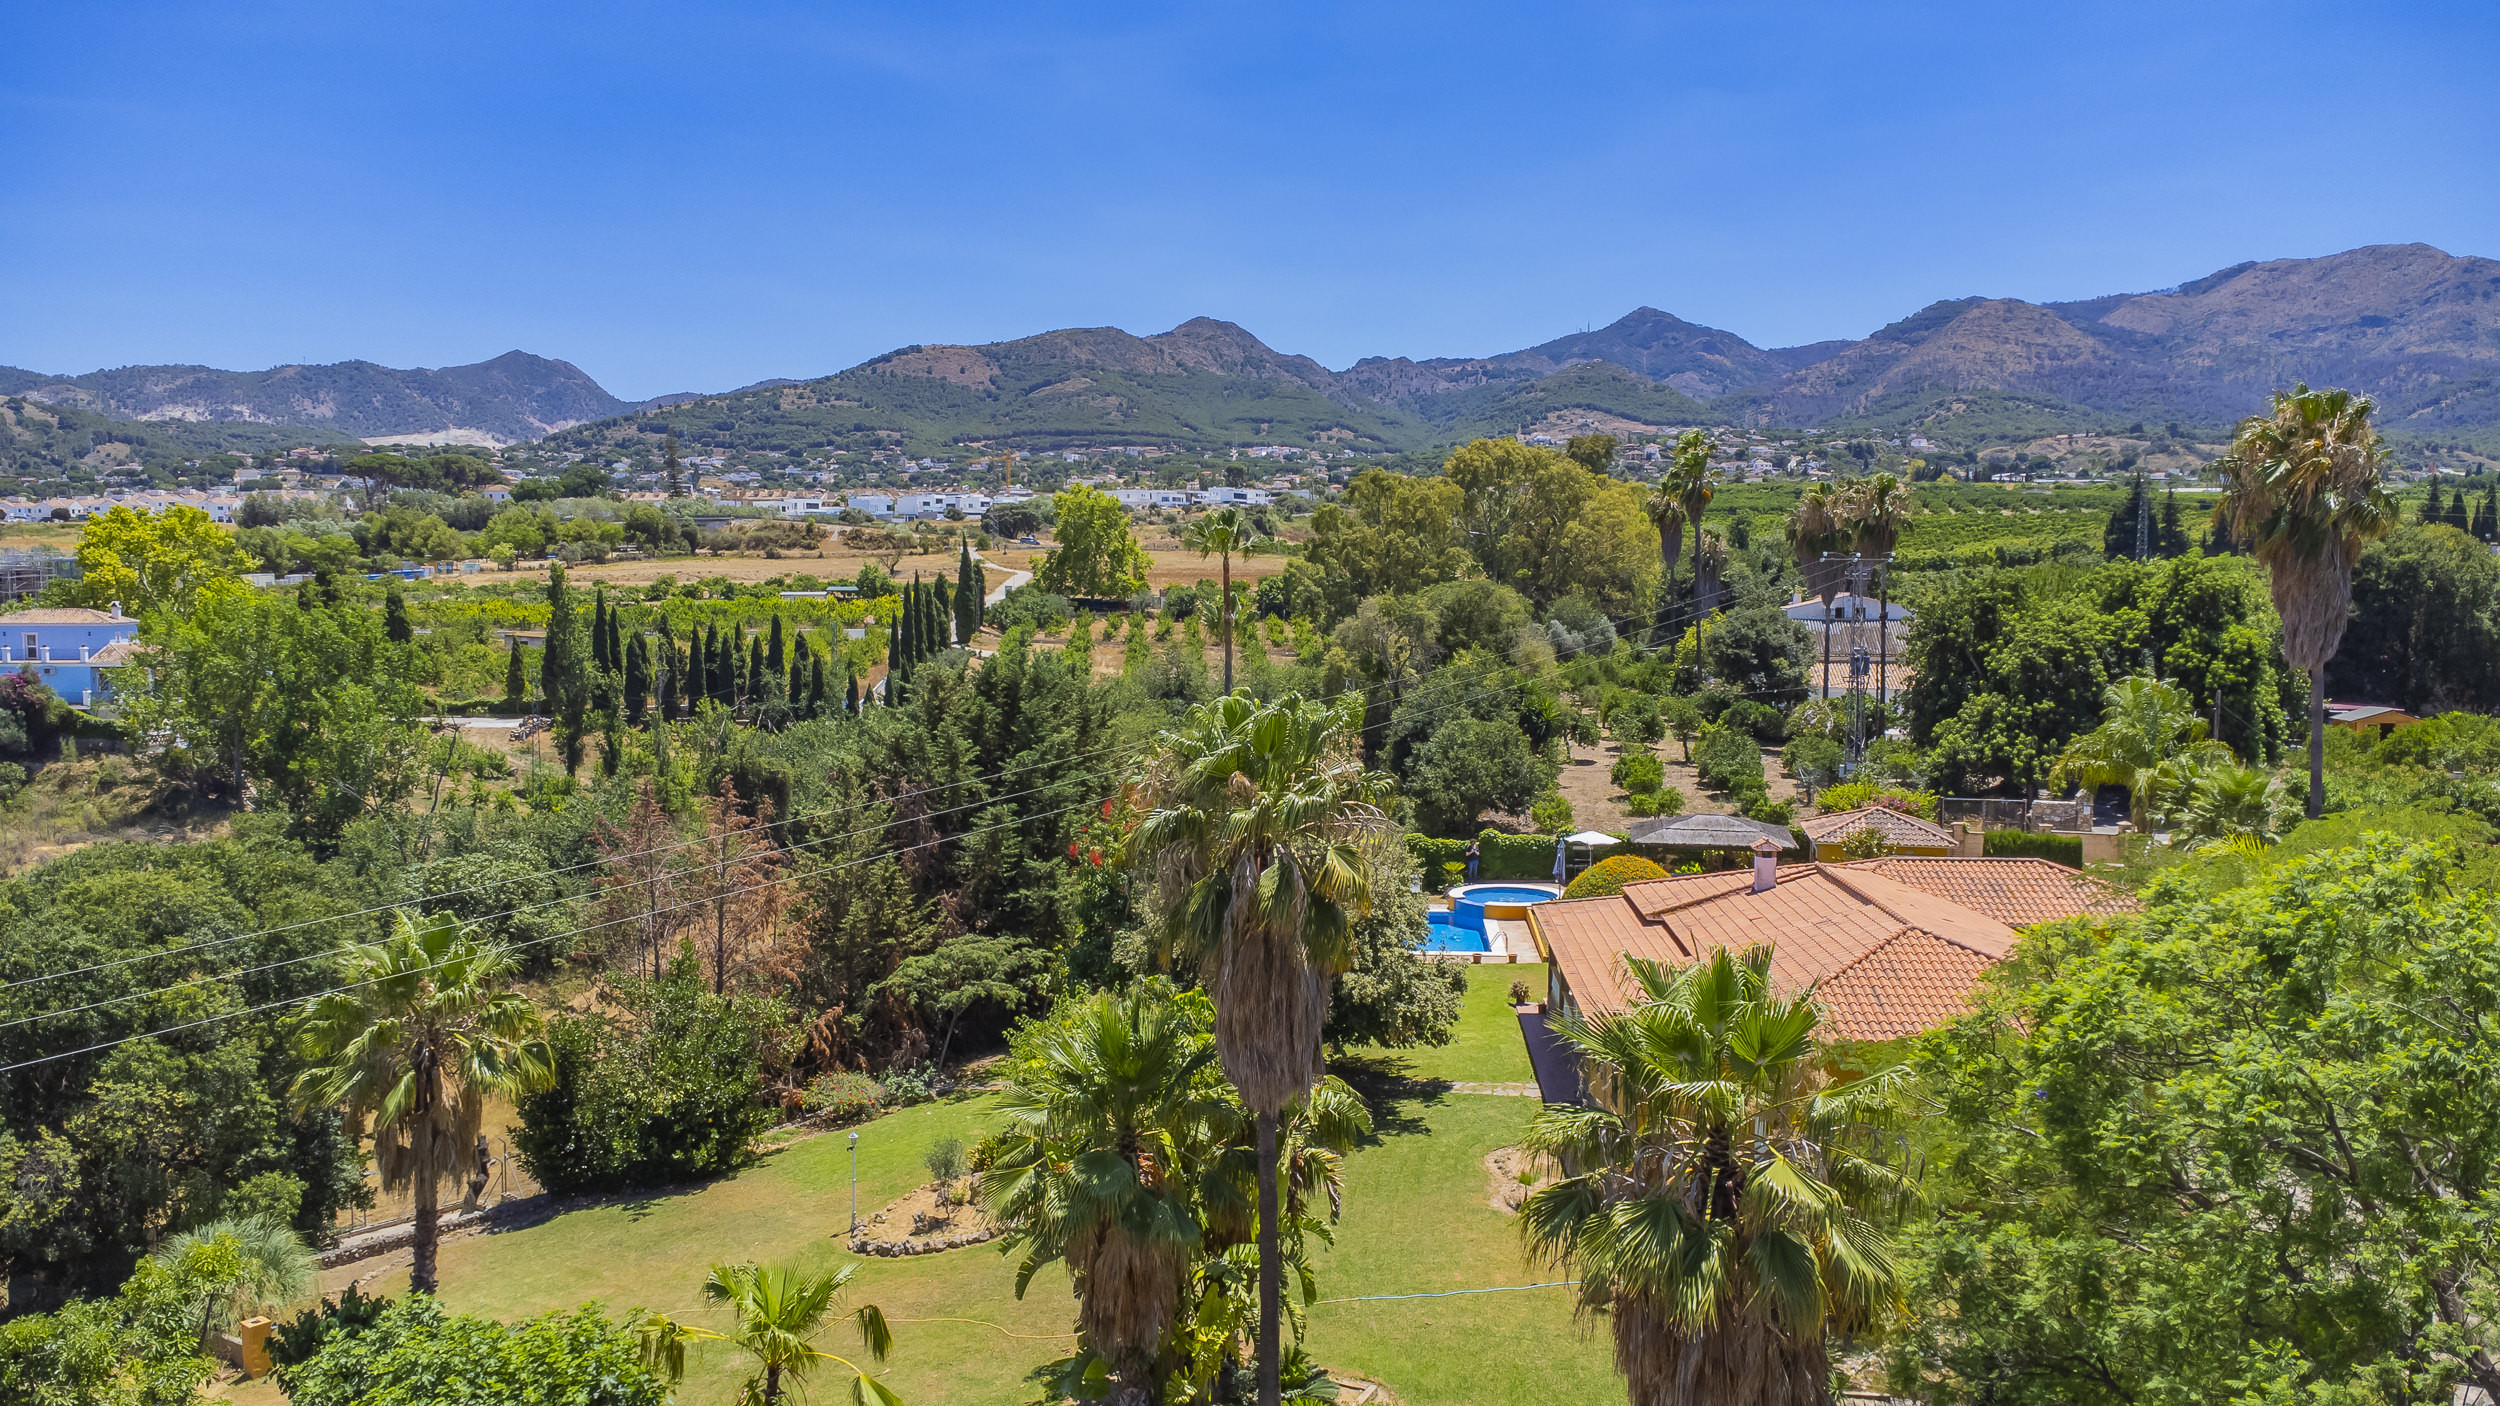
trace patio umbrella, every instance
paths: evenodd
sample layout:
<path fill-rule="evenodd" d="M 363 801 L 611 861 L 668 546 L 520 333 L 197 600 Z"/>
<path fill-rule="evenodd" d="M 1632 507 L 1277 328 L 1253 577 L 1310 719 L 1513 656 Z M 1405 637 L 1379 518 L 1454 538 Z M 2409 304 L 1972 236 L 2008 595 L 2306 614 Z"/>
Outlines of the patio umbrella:
<path fill-rule="evenodd" d="M 1589 851 L 1589 858 L 1592 863 L 1594 847 L 1618 844 L 1619 837 L 1612 834 L 1590 830 L 1574 833 L 1565 837 L 1566 844 L 1578 845 Z"/>
<path fill-rule="evenodd" d="M 1566 854 L 1567 838 L 1558 836 L 1553 869 L 1554 882 L 1560 884 L 1565 882 L 1567 863 Z"/>

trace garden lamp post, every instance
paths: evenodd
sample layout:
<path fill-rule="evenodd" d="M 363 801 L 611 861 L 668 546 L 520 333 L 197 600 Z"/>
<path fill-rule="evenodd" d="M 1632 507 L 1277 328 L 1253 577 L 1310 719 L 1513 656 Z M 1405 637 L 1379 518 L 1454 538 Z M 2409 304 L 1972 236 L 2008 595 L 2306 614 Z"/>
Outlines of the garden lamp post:
<path fill-rule="evenodd" d="M 850 1233 L 855 1236 L 859 1228 L 857 1212 L 857 1149 L 859 1141 L 859 1133 L 855 1130 L 851 1130 L 848 1137 L 851 1166 L 851 1186 Z"/>

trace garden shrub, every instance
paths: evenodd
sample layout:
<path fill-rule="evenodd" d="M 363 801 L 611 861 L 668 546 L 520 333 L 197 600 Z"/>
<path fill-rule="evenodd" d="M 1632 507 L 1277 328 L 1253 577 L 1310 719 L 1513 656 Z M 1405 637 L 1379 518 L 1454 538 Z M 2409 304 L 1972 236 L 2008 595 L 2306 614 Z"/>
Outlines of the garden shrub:
<path fill-rule="evenodd" d="M 1679 788 L 1663 787 L 1655 793 L 1634 793 L 1630 795 L 1627 808 L 1633 816 L 1643 818 L 1670 817 L 1681 815 L 1685 808 L 1685 797 Z"/>
<path fill-rule="evenodd" d="M 1613 764 L 1609 774 L 1613 784 L 1629 794 L 1655 793 L 1664 785 L 1664 766 L 1655 755 L 1643 751 L 1626 753 Z"/>
<path fill-rule="evenodd" d="M 1730 704 L 1717 720 L 1721 727 L 1742 729 L 1763 744 L 1780 744 L 1786 740 L 1786 718 L 1779 709 L 1757 700 L 1743 699 Z"/>
<path fill-rule="evenodd" d="M 786 1038 L 787 1013 L 775 1002 L 710 994 L 691 959 L 682 958 L 662 981 L 625 983 L 625 1018 L 575 1017 L 556 1020 L 547 1034 L 556 1074 L 551 1087 L 523 1098 L 514 1143 L 530 1173 L 550 1191 L 563 1192 L 664 1184 L 718 1175 L 748 1161 L 750 1141 L 774 1121 L 774 1109 L 762 1098 L 764 1053 Z"/>
<path fill-rule="evenodd" d="M 1749 734 L 1741 729 L 1715 723 L 1702 730 L 1694 749 L 1694 761 L 1701 783 L 1711 790 L 1734 793 L 1766 789 L 1766 781 L 1759 747 Z"/>
<path fill-rule="evenodd" d="M 1989 857 L 2040 857 L 2076 869 L 2082 868 L 2082 849 L 2080 836 L 2048 834 L 2008 829 L 1986 830 L 1983 840 L 1983 854 Z"/>
<path fill-rule="evenodd" d="M 1852 781 L 1831 786 L 1821 792 L 1818 801 L 1821 814 L 1832 814 L 1873 806 L 1879 806 L 1933 821 L 1937 819 L 1939 812 L 1939 797 L 1933 793 L 1913 791 L 1877 781 Z"/>
<path fill-rule="evenodd" d="M 837 1123 L 846 1123 L 871 1116 L 883 1106 L 887 1096 L 881 1085 L 865 1074 L 854 1071 L 835 1071 L 817 1076 L 802 1093 L 802 1112 L 811 1117 L 823 1117 Z"/>
<path fill-rule="evenodd" d="M 278 1372 L 292 1406 L 429 1406 L 443 1402 L 490 1402 L 532 1406 L 667 1406 L 669 1390 L 640 1360 L 636 1335 L 590 1305 L 506 1325 L 487 1317 L 447 1314 L 432 1295 L 409 1294 L 392 1303 L 370 1327 L 329 1338 L 310 1359 Z"/>
<path fill-rule="evenodd" d="M 1620 854 L 1599 861 L 1574 878 L 1564 891 L 1563 898 L 1574 899 L 1609 896 L 1621 893 L 1627 884 L 1667 877 L 1666 871 L 1654 862 L 1636 855 Z"/>
<path fill-rule="evenodd" d="M 1007 592 L 997 605 L 987 608 L 985 621 L 1002 632 L 1020 625 L 1030 625 L 1039 633 L 1049 633 L 1067 624 L 1073 617 L 1073 606 L 1067 597 L 1026 586 Z"/>

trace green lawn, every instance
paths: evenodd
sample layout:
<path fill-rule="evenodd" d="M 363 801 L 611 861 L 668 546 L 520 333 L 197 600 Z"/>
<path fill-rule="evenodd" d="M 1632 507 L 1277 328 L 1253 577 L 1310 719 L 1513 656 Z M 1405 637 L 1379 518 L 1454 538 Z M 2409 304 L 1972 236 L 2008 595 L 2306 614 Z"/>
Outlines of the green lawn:
<path fill-rule="evenodd" d="M 840 1243 L 849 1213 L 849 1154 L 844 1133 L 804 1141 L 729 1179 L 638 1201 L 572 1212 L 520 1231 L 452 1240 L 441 1255 L 446 1306 L 510 1319 L 597 1298 L 616 1312 L 643 1306 L 710 1322 L 698 1295 L 709 1262 L 726 1259 L 819 1266 L 850 1258 Z M 1551 1277 L 1522 1261 L 1511 1219 L 1489 1207 L 1484 1155 L 1513 1140 L 1537 1105 L 1529 1098 L 1444 1092 L 1392 1082 L 1380 1101 L 1377 1137 L 1348 1158 L 1345 1222 L 1319 1264 L 1325 1299 L 1523 1284 Z M 1568 1289 L 1543 1289 L 1445 1299 L 1323 1304 L 1311 1309 L 1311 1345 L 1322 1362 L 1388 1383 L 1409 1406 L 1619 1400 L 1604 1342 L 1573 1327 Z M 908 1402 L 1006 1406 L 1028 1400 L 1027 1372 L 1068 1350 L 1073 1307 L 1064 1270 L 1045 1271 L 1020 1304 L 1012 1293 L 1012 1264 L 990 1247 L 864 1263 L 856 1285 L 894 1320 L 897 1351 L 882 1375 Z M 1506 995 L 1514 977 L 1542 991 L 1543 967 L 1476 967 L 1457 1041 L 1446 1047 L 1394 1056 L 1412 1079 L 1509 1082 L 1531 1077 Z M 973 1136 L 990 1127 L 992 1100 L 971 1098 L 899 1111 L 860 1128 L 859 1201 L 865 1215 L 925 1178 L 919 1157 L 941 1135 Z M 714 1344 L 691 1352 L 684 1406 L 727 1406 L 745 1369 Z M 847 1354 L 857 1340 L 846 1333 L 824 1343 Z"/>

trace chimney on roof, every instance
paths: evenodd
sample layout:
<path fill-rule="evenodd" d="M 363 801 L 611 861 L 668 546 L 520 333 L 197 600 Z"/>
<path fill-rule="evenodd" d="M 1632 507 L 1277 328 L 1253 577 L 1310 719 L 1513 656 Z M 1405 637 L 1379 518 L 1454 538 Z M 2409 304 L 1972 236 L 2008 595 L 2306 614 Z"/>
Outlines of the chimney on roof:
<path fill-rule="evenodd" d="M 1756 840 L 1752 847 L 1754 858 L 1754 873 L 1752 891 L 1759 893 L 1774 888 L 1779 847 L 1764 836 Z"/>
<path fill-rule="evenodd" d="M 121 604 L 117 599 L 110 604 L 109 616 L 113 619 L 117 619 L 121 618 Z"/>

